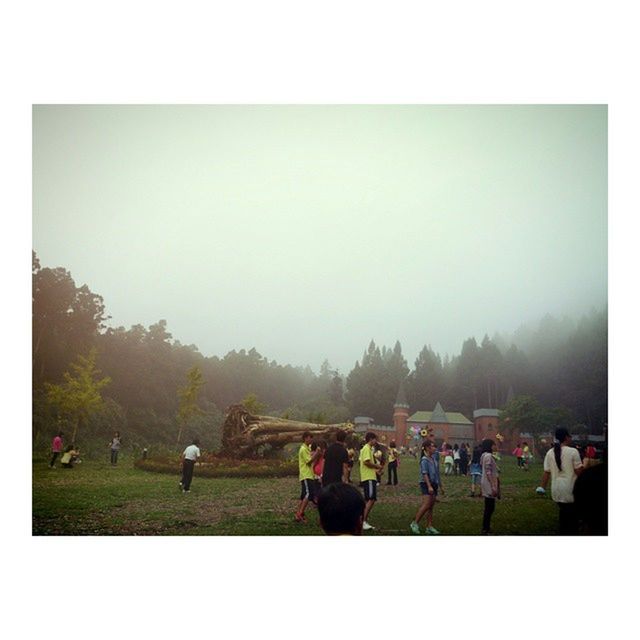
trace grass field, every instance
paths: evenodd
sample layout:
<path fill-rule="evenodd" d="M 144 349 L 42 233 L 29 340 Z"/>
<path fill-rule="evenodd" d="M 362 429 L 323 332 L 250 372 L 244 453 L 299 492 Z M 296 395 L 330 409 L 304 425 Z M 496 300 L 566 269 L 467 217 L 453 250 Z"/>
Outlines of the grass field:
<path fill-rule="evenodd" d="M 49 469 L 45 460 L 33 462 L 33 535 L 321 535 L 315 508 L 308 508 L 308 524 L 297 524 L 293 520 L 299 494 L 298 478 L 264 479 L 215 479 L 195 477 L 190 494 L 182 494 L 178 487 L 179 477 L 133 469 L 132 459 L 122 458 L 117 467 L 111 467 L 107 462 L 85 461 L 73 469 Z M 501 464 L 502 499 L 497 502 L 492 527 L 496 535 L 547 535 L 555 533 L 557 518 L 556 505 L 547 497 L 539 497 L 533 492 L 541 477 L 541 463 L 533 464 L 529 472 L 518 470 L 514 458 L 504 458 Z M 365 535 L 411 535 L 408 527 L 420 502 L 418 483 L 418 462 L 412 458 L 401 458 L 398 487 L 380 486 L 378 499 L 369 520 L 377 529 Z M 480 531 L 483 503 L 482 499 L 469 497 L 469 477 L 444 477 L 446 495 L 440 498 L 435 510 L 434 525 L 445 535 L 477 535 Z M 353 480 L 358 481 L 357 464 Z"/>

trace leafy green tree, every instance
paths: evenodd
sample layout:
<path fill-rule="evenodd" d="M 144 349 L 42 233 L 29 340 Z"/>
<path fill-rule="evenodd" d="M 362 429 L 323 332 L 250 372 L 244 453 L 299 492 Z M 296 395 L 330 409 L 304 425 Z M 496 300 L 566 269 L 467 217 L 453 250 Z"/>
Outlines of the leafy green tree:
<path fill-rule="evenodd" d="M 198 405 L 198 395 L 200 388 L 205 384 L 199 367 L 195 366 L 187 372 L 187 384 L 183 387 L 178 388 L 179 405 L 177 415 L 177 419 L 179 427 L 176 445 L 179 445 L 181 440 L 184 428 L 188 425 L 193 418 L 200 416 L 204 413 Z"/>
<path fill-rule="evenodd" d="M 502 429 L 516 429 L 519 431 L 531 432 L 535 436 L 549 429 L 549 414 L 536 399 L 530 396 L 516 396 L 500 410 L 500 424 Z"/>
<path fill-rule="evenodd" d="M 263 415 L 267 409 L 267 405 L 264 403 L 259 401 L 258 396 L 254 393 L 249 393 L 242 399 L 241 403 L 251 414 L 256 415 Z"/>
<path fill-rule="evenodd" d="M 47 399 L 73 427 L 72 442 L 75 442 L 78 429 L 81 424 L 86 424 L 92 414 L 104 409 L 105 404 L 100 391 L 112 381 L 109 377 L 100 378 L 100 372 L 96 367 L 97 350 L 93 348 L 86 357 L 79 355 L 76 363 L 71 364 L 72 373 L 64 372 L 64 384 L 55 384 L 45 383 Z"/>

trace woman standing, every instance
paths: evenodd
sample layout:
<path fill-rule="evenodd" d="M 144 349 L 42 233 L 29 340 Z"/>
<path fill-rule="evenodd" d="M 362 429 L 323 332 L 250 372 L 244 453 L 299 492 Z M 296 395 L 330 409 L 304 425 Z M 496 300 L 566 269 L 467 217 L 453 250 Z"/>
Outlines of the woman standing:
<path fill-rule="evenodd" d="M 425 534 L 438 535 L 439 531 L 433 527 L 433 511 L 439 489 L 444 496 L 444 488 L 441 483 L 438 462 L 435 458 L 436 445 L 430 440 L 425 440 L 422 444 L 420 464 L 420 487 L 423 499 L 414 519 L 410 524 L 411 531 L 416 534 L 420 534 L 419 522 L 426 513 L 426 523 Z"/>
<path fill-rule="evenodd" d="M 476 497 L 476 493 L 475 488 L 478 487 L 479 492 L 477 497 L 481 497 L 481 487 L 480 485 L 482 473 L 482 469 L 480 463 L 482 452 L 481 445 L 474 447 L 474 448 L 471 460 L 470 470 L 471 478 L 471 488 L 470 497 Z"/>
<path fill-rule="evenodd" d="M 578 535 L 578 522 L 575 510 L 573 490 L 576 479 L 584 469 L 579 453 L 571 444 L 571 436 L 566 428 L 556 428 L 553 448 L 548 451 L 544 459 L 544 470 L 541 483 L 537 490 L 538 493 L 545 493 L 549 479 L 551 479 L 551 497 L 559 506 L 559 535 Z"/>
<path fill-rule="evenodd" d="M 491 533 L 491 518 L 495 509 L 495 502 L 500 496 L 498 473 L 498 468 L 493 454 L 496 450 L 496 445 L 494 441 L 489 439 L 484 439 L 481 445 L 482 454 L 480 458 L 480 465 L 482 470 L 481 483 L 482 496 L 484 497 L 484 510 L 482 528 L 482 534 L 487 535 Z"/>
<path fill-rule="evenodd" d="M 111 453 L 111 465 L 115 466 L 117 463 L 118 454 L 121 447 L 121 441 L 119 431 L 116 431 L 113 436 L 112 440 L 109 444 Z"/>

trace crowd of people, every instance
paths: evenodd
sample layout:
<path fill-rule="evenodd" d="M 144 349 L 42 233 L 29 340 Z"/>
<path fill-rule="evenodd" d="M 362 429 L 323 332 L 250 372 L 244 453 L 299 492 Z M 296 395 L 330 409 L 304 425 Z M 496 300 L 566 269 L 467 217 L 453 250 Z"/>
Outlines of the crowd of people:
<path fill-rule="evenodd" d="M 442 476 L 470 476 L 470 496 L 485 499 L 480 533 L 487 535 L 492 534 L 491 523 L 497 500 L 501 498 L 499 455 L 494 440 L 485 439 L 471 450 L 467 443 L 451 445 L 445 442 L 438 448 L 432 439 L 424 439 L 419 448 L 398 448 L 393 440 L 387 445 L 380 444 L 375 432 L 367 432 L 358 456 L 361 493 L 353 485 L 351 476 L 356 460 L 356 449 L 353 443 L 347 444 L 348 433 L 339 429 L 331 445 L 324 441 L 316 442 L 310 432 L 305 432 L 298 453 L 300 496 L 294 519 L 301 524 L 306 522 L 305 512 L 310 504 L 317 506 L 322 528 L 328 534 L 356 534 L 376 528 L 369 521 L 378 498 L 378 488 L 384 479 L 385 466 L 388 486 L 397 487 L 401 453 L 419 458 L 419 475 L 417 482 L 421 497 L 414 519 L 407 526 L 413 534 L 439 535 L 439 531 L 434 525 L 434 511 L 439 495 L 446 495 Z M 581 449 L 573 446 L 570 433 L 563 427 L 555 431 L 554 445 L 544 456 L 542 479 L 535 492 L 543 496 L 551 484 L 551 498 L 558 505 L 559 519 L 558 532 L 562 535 L 576 535 L 581 530 L 594 534 L 607 534 L 607 515 L 606 466 L 598 463 L 596 449 L 590 443 Z M 80 461 L 80 451 L 74 443 L 64 446 L 64 432 L 58 432 L 52 440 L 50 467 L 54 468 L 58 459 L 63 468 L 71 468 Z M 195 437 L 182 454 L 182 474 L 179 486 L 182 492 L 189 494 L 195 465 L 201 456 L 199 439 Z M 517 468 L 528 472 L 533 457 L 527 442 L 520 442 L 511 453 L 517 458 Z M 121 435 L 117 430 L 108 445 L 111 465 L 116 466 L 122 443 Z M 424 529 L 419 528 L 424 520 Z"/>
<path fill-rule="evenodd" d="M 306 522 L 305 511 L 310 503 L 317 504 L 321 526 L 327 534 L 355 535 L 375 528 L 369 521 L 377 499 L 377 491 L 386 464 L 388 475 L 388 485 L 397 486 L 397 469 L 402 451 L 392 442 L 386 447 L 380 446 L 376 433 L 368 431 L 359 455 L 361 493 L 351 484 L 348 465 L 354 456 L 347 453 L 345 432 L 338 432 L 335 443 L 328 447 L 323 443 L 314 446 L 312 433 L 306 432 L 298 453 L 301 494 L 295 520 L 301 523 Z M 434 512 L 438 496 L 446 494 L 442 476 L 471 474 L 471 497 L 483 497 L 484 505 L 480 532 L 486 536 L 492 533 L 491 521 L 501 494 L 499 457 L 496 441 L 485 439 L 470 452 L 467 443 L 451 446 L 446 442 L 438 449 L 434 441 L 427 438 L 420 445 L 418 482 L 421 498 L 415 517 L 407 528 L 415 534 L 439 535 L 439 531 L 434 525 Z M 576 535 L 579 531 L 579 521 L 583 523 L 583 531 L 594 534 L 606 534 L 606 467 L 601 464 L 592 465 L 593 473 L 588 483 L 582 481 L 586 462 L 595 459 L 595 449 L 585 450 L 582 455 L 571 444 L 571 437 L 567 429 L 557 428 L 553 445 L 545 456 L 543 477 L 536 493 L 545 495 L 547 485 L 551 482 L 551 498 L 558 504 L 559 514 L 558 532 L 562 535 Z M 527 443 L 523 441 L 513 452 L 519 469 L 528 470 L 533 457 Z"/>

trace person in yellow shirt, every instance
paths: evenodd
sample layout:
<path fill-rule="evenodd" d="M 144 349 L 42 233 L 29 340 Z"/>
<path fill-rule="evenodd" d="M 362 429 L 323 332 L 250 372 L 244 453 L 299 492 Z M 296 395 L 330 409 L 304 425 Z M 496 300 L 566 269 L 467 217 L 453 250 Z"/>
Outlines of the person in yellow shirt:
<path fill-rule="evenodd" d="M 376 462 L 374 449 L 377 443 L 377 435 L 373 432 L 367 432 L 365 436 L 365 444 L 360 451 L 359 461 L 360 469 L 360 480 L 364 490 L 365 504 L 363 530 L 368 530 L 375 529 L 367 521 L 370 512 L 377 498 L 377 472 L 382 470 L 385 465 Z"/>
<path fill-rule="evenodd" d="M 398 481 L 397 468 L 398 468 L 399 456 L 395 441 L 391 441 L 389 445 L 388 454 L 388 480 L 387 485 L 397 485 Z"/>
<path fill-rule="evenodd" d="M 313 468 L 314 464 L 321 452 L 320 448 L 317 448 L 315 454 L 311 452 L 311 445 L 313 438 L 312 434 L 307 430 L 303 435 L 303 441 L 299 449 L 298 455 L 299 469 L 299 478 L 301 486 L 300 504 L 294 518 L 296 522 L 307 522 L 304 513 L 309 501 L 315 500 L 315 478 Z"/>

